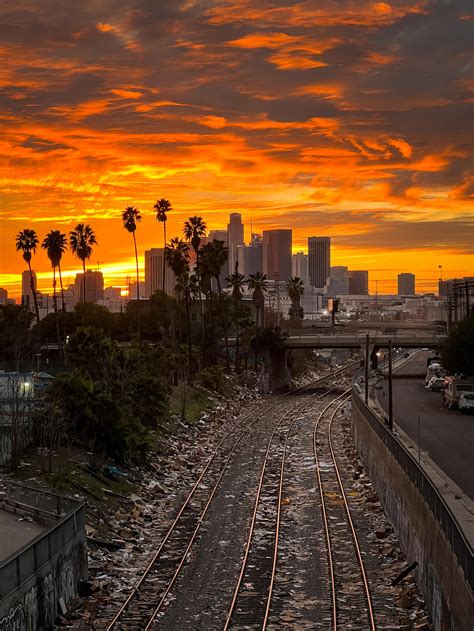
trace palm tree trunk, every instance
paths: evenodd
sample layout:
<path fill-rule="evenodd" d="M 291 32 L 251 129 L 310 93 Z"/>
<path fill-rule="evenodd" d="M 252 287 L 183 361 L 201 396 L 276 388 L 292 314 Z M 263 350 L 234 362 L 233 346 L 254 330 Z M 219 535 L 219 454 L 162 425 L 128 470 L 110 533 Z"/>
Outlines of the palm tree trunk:
<path fill-rule="evenodd" d="M 63 340 L 66 340 L 67 336 L 66 325 L 66 320 L 65 316 L 66 310 L 64 295 L 64 291 L 63 287 L 61 267 L 59 262 L 58 266 L 58 270 L 60 283 L 61 297 L 61 302 L 62 322 L 62 326 Z"/>
<path fill-rule="evenodd" d="M 189 306 L 189 299 L 188 295 L 185 295 L 186 316 L 187 318 L 187 333 L 188 349 L 189 369 L 188 367 L 189 373 L 189 381 L 191 381 L 191 377 L 192 355 L 191 330 L 191 322 Z"/>
<path fill-rule="evenodd" d="M 221 316 L 224 332 L 226 351 L 226 368 L 229 369 L 230 367 L 230 363 L 229 348 L 228 339 L 227 324 L 223 305 L 222 292 L 220 280 L 220 275 L 217 275 L 216 277 L 218 288 L 220 309 L 221 311 Z"/>
<path fill-rule="evenodd" d="M 165 292 L 165 278 L 166 264 L 165 259 L 166 239 L 166 219 L 163 223 L 164 231 L 164 237 L 163 258 L 163 263 L 162 284 L 162 290 L 164 294 Z"/>
<path fill-rule="evenodd" d="M 61 358 L 63 353 L 62 346 L 61 336 L 60 329 L 60 325 L 58 308 L 57 304 L 56 285 L 56 268 L 57 267 L 53 266 L 53 305 L 55 316 L 57 337 L 59 352 Z"/>
<path fill-rule="evenodd" d="M 38 325 L 39 325 L 40 320 L 38 304 L 36 290 L 34 285 L 33 274 L 31 266 L 31 261 L 28 261 L 29 272 L 30 276 L 30 286 L 34 303 L 35 311 L 35 313 Z"/>
<path fill-rule="evenodd" d="M 136 260 L 136 268 L 137 286 L 137 290 L 136 294 L 137 298 L 137 301 L 139 301 L 139 274 L 138 257 L 136 239 L 135 232 L 132 232 L 134 243 L 135 254 Z"/>
<path fill-rule="evenodd" d="M 240 341 L 239 336 L 240 338 L 239 321 L 239 300 L 234 300 L 235 324 L 236 343 L 235 350 L 235 371 L 236 373 L 240 372 Z"/>
<path fill-rule="evenodd" d="M 83 304 L 85 307 L 86 297 L 86 278 L 85 276 L 86 272 L 85 263 L 85 259 L 82 259 L 83 269 L 83 281 L 82 286 L 83 300 Z"/>

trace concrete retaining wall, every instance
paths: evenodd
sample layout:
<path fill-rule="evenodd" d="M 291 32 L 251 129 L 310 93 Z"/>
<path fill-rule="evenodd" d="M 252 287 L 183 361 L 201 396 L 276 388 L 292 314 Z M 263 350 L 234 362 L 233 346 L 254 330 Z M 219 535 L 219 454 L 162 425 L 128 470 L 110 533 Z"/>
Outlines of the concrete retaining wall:
<path fill-rule="evenodd" d="M 56 524 L 0 564 L 0 631 L 47 630 L 52 629 L 59 610 L 59 599 L 63 599 L 65 604 L 78 595 L 79 581 L 87 579 L 87 559 L 84 502 L 77 502 Z M 73 501 L 67 500 L 70 507 Z"/>
<path fill-rule="evenodd" d="M 418 466 L 407 459 L 407 466 L 402 466 L 404 459 L 402 450 L 398 453 L 393 447 L 394 438 L 367 407 L 357 394 L 353 393 L 351 418 L 354 442 L 387 515 L 392 523 L 409 563 L 418 561 L 417 576 L 418 585 L 424 596 L 436 630 L 443 631 L 472 631 L 474 618 L 474 603 L 472 587 L 472 548 L 469 554 L 469 544 L 456 530 L 455 520 L 450 519 L 449 511 L 440 510 L 439 497 L 420 471 L 419 484 L 414 484 L 412 466 Z M 380 428 L 374 425 L 374 421 L 380 424 Z"/>

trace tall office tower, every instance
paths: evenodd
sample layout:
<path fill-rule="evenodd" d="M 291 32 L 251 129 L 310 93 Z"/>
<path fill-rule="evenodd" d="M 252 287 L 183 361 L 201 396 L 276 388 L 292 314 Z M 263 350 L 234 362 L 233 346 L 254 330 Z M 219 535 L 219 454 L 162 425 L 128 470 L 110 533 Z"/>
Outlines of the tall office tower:
<path fill-rule="evenodd" d="M 322 288 L 326 286 L 330 273 L 330 237 L 308 237 L 308 262 L 309 274 L 311 285 L 318 288 Z"/>
<path fill-rule="evenodd" d="M 27 308 L 33 308 L 33 300 L 31 286 L 30 274 L 29 270 L 24 270 L 22 273 L 22 294 L 21 303 Z M 32 273 L 33 281 L 33 285 L 36 292 L 37 290 L 37 278 L 36 273 L 33 269 Z"/>
<path fill-rule="evenodd" d="M 368 295 L 368 271 L 362 270 L 351 270 L 348 272 L 349 280 L 349 295 Z"/>
<path fill-rule="evenodd" d="M 244 244 L 244 226 L 242 222 L 240 213 L 230 213 L 229 222 L 227 226 L 228 234 L 229 260 L 228 258 L 230 272 L 233 273 L 235 269 L 235 264 L 237 260 L 237 247 Z"/>
<path fill-rule="evenodd" d="M 256 234 L 252 234 L 252 239 L 250 245 L 242 245 L 237 247 L 237 258 L 239 266 L 238 269 L 239 273 L 246 275 L 254 274 L 258 271 L 262 272 L 263 268 L 263 241 L 261 236 Z"/>
<path fill-rule="evenodd" d="M 411 273 L 400 273 L 398 276 L 398 295 L 415 295 L 415 275 Z"/>
<path fill-rule="evenodd" d="M 308 255 L 303 252 L 304 251 L 300 251 L 292 256 L 292 276 L 301 278 L 305 282 L 309 278 L 308 269 Z"/>
<path fill-rule="evenodd" d="M 287 281 L 291 276 L 292 268 L 292 229 L 278 229 L 274 230 L 263 230 L 263 271 L 267 276 L 268 279 L 273 280 Z"/>
<path fill-rule="evenodd" d="M 96 303 L 104 298 L 104 281 L 102 272 L 94 270 L 86 270 L 85 275 L 85 301 L 91 303 Z M 77 273 L 75 279 L 75 286 L 74 290 L 77 302 L 81 302 L 83 299 L 84 273 Z"/>
<path fill-rule="evenodd" d="M 6 304 L 8 301 L 8 293 L 7 289 L 3 288 L 0 288 L 0 304 Z"/>
<path fill-rule="evenodd" d="M 348 268 L 345 266 L 334 266 L 330 268 L 329 286 L 328 289 L 328 294 L 333 297 L 338 296 L 348 295 L 349 291 L 349 283 Z"/>
<path fill-rule="evenodd" d="M 175 276 L 170 267 L 165 263 L 164 256 L 164 248 L 153 248 L 145 251 L 145 290 L 144 294 L 146 299 L 149 299 L 152 294 L 159 290 L 163 290 L 163 265 L 165 265 L 165 283 L 164 290 L 167 295 L 173 296 L 175 292 L 175 285 L 176 283 Z M 132 293 L 131 299 L 135 299 L 137 297 Z"/>

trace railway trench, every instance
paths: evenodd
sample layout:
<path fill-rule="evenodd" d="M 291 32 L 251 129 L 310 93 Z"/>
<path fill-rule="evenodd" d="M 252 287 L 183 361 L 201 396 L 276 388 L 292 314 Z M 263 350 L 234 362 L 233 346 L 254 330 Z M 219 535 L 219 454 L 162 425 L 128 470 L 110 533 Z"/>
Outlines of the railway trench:
<path fill-rule="evenodd" d="M 274 400 L 261 415 L 242 427 L 239 435 L 234 435 L 232 450 L 227 461 L 223 461 L 216 491 L 201 520 L 196 520 L 197 530 L 186 550 L 174 580 L 147 625 L 140 621 L 140 612 L 131 604 L 128 621 L 118 618 L 113 629 L 207 629 L 281 629 L 299 631 L 307 629 L 412 629 L 417 621 L 426 621 L 421 601 L 410 578 L 403 587 L 391 588 L 390 581 L 404 566 L 405 560 L 356 457 L 342 410 L 350 379 L 339 376 L 311 389 Z M 314 458 L 314 444 L 327 450 L 327 439 L 314 439 L 316 422 L 321 422 L 320 430 L 327 431 L 330 418 L 323 417 L 327 411 L 332 419 L 332 443 L 360 547 L 373 609 L 374 623 L 370 622 L 361 574 L 350 557 L 353 537 L 341 512 L 343 501 L 333 479 L 321 495 L 318 488 L 317 467 L 322 478 L 334 471 L 327 451 Z M 331 546 L 331 559 L 339 575 L 334 582 L 335 596 L 331 582 L 328 541 Z M 321 498 L 325 499 L 331 535 L 325 534 Z M 146 589 L 155 583 L 157 592 L 162 592 L 164 584 L 158 572 Z M 200 512 L 203 506 L 196 497 L 191 499 L 188 509 Z M 201 492 L 210 491 L 215 479 L 202 482 Z M 164 564 L 174 555 L 173 544 L 164 555 Z M 410 611 L 403 600 L 408 588 L 411 594 Z"/>

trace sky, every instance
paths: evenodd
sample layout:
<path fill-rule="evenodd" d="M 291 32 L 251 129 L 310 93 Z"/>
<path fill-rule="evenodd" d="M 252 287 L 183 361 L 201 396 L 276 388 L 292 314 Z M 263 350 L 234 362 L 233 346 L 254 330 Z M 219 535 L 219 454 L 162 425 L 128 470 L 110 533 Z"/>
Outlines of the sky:
<path fill-rule="evenodd" d="M 126 277 L 134 273 L 133 237 L 121 226 L 121 211 L 132 204 L 144 215 L 136 233 L 142 271 L 144 249 L 162 246 L 162 225 L 156 222 L 152 204 L 161 197 L 169 199 L 173 207 L 168 223 L 168 237 L 181 234 L 183 221 L 191 215 L 202 215 L 210 229 L 226 228 L 229 212 L 242 212 L 247 235 L 268 228 L 293 228 L 293 251 L 306 250 L 308 236 L 332 236 L 332 264 L 369 270 L 370 288 L 387 293 L 395 291 L 398 272 L 415 272 L 418 291 L 436 291 L 441 264 L 444 279 L 474 273 L 473 190 L 473 3 L 466 0 L 375 2 L 363 0 L 18 0 L 0 3 L 0 199 L 1 229 L 0 284 L 13 296 L 21 293 L 19 279 L 25 264 L 15 249 L 15 235 L 25 227 L 36 230 L 41 241 L 51 228 L 69 232 L 78 221 L 92 224 L 98 240 L 88 267 L 103 270 L 107 285 L 126 285 Z M 52 275 L 43 250 L 32 258 L 40 289 L 48 290 Z M 81 268 L 69 252 L 62 262 L 66 281 Z"/>

